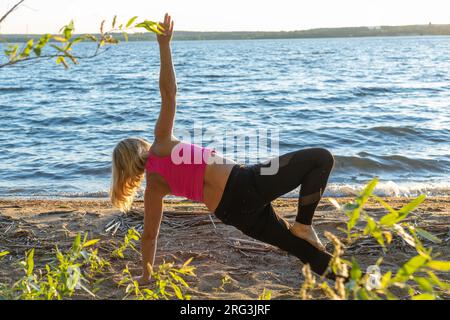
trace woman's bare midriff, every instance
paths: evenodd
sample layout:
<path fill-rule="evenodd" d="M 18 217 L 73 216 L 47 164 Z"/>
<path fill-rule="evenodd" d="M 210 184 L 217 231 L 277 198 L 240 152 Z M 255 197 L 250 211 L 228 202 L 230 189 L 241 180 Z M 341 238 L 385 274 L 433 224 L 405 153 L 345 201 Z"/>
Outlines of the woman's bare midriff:
<path fill-rule="evenodd" d="M 209 210 L 213 213 L 215 212 L 221 200 L 228 179 L 233 168 L 236 164 L 234 161 L 224 158 L 216 152 L 213 156 L 214 163 L 207 166 L 204 179 L 204 203 Z M 180 141 L 174 139 L 169 143 L 161 144 L 153 143 L 151 150 L 156 155 L 162 157 L 170 155 L 171 151 Z M 147 178 L 148 181 L 153 180 L 155 184 L 165 193 L 169 196 L 170 192 L 170 188 L 164 178 L 154 174 L 150 175 L 148 173 Z"/>
<path fill-rule="evenodd" d="M 219 155 L 215 155 L 216 160 L 214 164 L 208 165 L 206 169 L 204 181 L 204 203 L 213 214 L 216 210 L 222 198 L 228 179 L 233 168 L 237 164 L 230 160 L 226 160 Z"/>

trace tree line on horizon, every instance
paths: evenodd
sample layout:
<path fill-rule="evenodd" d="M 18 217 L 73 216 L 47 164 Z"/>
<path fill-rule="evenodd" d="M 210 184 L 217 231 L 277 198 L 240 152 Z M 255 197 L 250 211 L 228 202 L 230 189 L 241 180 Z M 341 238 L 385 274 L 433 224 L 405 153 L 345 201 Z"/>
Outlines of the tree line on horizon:
<path fill-rule="evenodd" d="M 413 36 L 441 36 L 450 35 L 450 24 L 430 24 L 428 25 L 387 26 L 371 27 L 352 27 L 330 28 L 323 28 L 295 31 L 212 31 L 201 32 L 195 31 L 177 31 L 174 36 L 174 40 L 223 40 L 268 39 L 324 38 L 352 37 Z M 153 33 L 136 33 L 129 34 L 127 39 L 121 34 L 116 35 L 117 40 L 140 41 L 149 41 L 156 40 L 156 35 Z M 24 42 L 33 37 L 39 37 L 42 35 L 34 34 L 27 35 L 23 34 L 2 34 L 0 37 L 0 42 Z"/>

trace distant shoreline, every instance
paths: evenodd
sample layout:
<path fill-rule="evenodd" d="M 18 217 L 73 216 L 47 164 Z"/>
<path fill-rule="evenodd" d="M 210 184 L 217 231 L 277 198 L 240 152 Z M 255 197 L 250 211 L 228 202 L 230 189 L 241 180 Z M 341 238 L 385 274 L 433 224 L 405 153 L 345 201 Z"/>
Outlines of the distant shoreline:
<path fill-rule="evenodd" d="M 219 40 L 247 40 L 270 39 L 301 39 L 324 38 L 349 38 L 372 37 L 391 37 L 414 36 L 450 36 L 450 24 L 429 24 L 427 25 L 386 26 L 372 27 L 354 27 L 332 28 L 323 28 L 295 31 L 258 31 L 254 32 L 250 31 L 238 31 L 232 32 L 208 31 L 204 32 L 190 31 L 177 31 L 174 36 L 174 41 Z M 38 38 L 42 35 L 36 34 L 0 34 L 0 42 L 23 42 L 31 38 Z M 150 41 L 155 40 L 155 35 L 150 33 L 135 33 L 129 35 L 129 41 Z M 123 35 L 117 33 L 116 37 L 120 40 L 124 40 Z"/>

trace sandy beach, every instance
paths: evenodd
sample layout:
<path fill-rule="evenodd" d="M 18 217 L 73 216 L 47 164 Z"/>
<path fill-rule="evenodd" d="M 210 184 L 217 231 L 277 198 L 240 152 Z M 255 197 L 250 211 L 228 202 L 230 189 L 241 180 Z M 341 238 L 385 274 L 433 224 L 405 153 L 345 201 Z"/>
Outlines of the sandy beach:
<path fill-rule="evenodd" d="M 209 213 L 204 206 L 188 202 L 167 200 L 158 246 L 157 265 L 163 261 L 181 263 L 192 257 L 197 277 L 188 279 L 191 288 L 192 299 L 257 299 L 264 289 L 272 291 L 272 299 L 296 299 L 302 281 L 301 264 L 297 258 L 290 256 L 278 249 L 252 240 L 234 228 L 223 224 Z M 18 279 L 22 272 L 20 267 L 16 262 L 24 257 L 24 251 L 36 248 L 35 259 L 38 267 L 50 261 L 56 245 L 63 250 L 69 248 L 74 236 L 80 232 L 89 232 L 90 238 L 102 239 L 97 245 L 101 255 L 107 257 L 130 227 L 142 228 L 143 201 L 136 201 L 132 213 L 123 215 L 105 200 L 0 200 L 0 251 L 10 251 L 10 255 L 0 262 L 0 282 L 7 283 Z M 438 198 L 429 198 L 408 219 L 444 240 L 441 245 L 435 245 L 435 252 L 442 252 L 442 259 L 450 259 L 449 239 L 450 211 L 450 197 Z M 124 289 L 117 286 L 123 268 L 128 264 L 131 271 L 137 275 L 140 271 L 138 255 L 130 250 L 125 253 L 125 259 L 111 259 L 111 269 L 105 274 L 106 280 L 101 284 L 98 296 L 103 299 L 122 299 Z M 344 236 L 337 228 L 345 226 L 346 216 L 334 208 L 329 201 L 324 200 L 318 210 L 315 220 L 316 228 L 324 240 L 323 233 L 328 230 L 342 237 Z M 381 249 L 373 240 L 365 239 L 346 248 L 346 257 L 355 257 L 365 269 L 383 254 Z M 415 254 L 414 249 L 407 246 L 399 239 L 394 239 L 382 266 L 383 271 L 397 268 Z M 276 211 L 292 222 L 296 213 L 296 199 L 281 199 L 275 202 Z M 384 211 L 379 204 L 369 203 L 366 210 L 375 216 L 383 215 Z M 407 198 L 388 198 L 388 202 L 396 209 L 409 202 Z M 90 298 L 81 291 L 77 298 Z M 347 203 L 350 199 L 340 198 L 338 203 Z M 332 251 L 332 245 L 327 242 L 327 250 Z M 442 275 L 446 281 L 450 280 L 447 275 Z M 222 285 L 222 279 L 227 279 L 226 284 Z"/>

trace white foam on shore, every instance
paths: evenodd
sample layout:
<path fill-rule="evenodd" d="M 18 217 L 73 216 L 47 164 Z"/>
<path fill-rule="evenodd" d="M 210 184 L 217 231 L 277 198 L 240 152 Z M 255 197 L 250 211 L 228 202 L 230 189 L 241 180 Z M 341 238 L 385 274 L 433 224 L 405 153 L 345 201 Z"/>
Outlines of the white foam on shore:
<path fill-rule="evenodd" d="M 404 183 L 396 183 L 392 181 L 380 181 L 377 185 L 374 191 L 376 195 L 386 197 L 414 197 L 423 194 L 430 196 L 450 196 L 450 184 L 446 183 L 426 183 L 422 182 Z M 357 184 L 330 184 L 327 188 L 326 196 L 341 197 L 354 196 L 359 194 L 364 189 L 365 185 Z"/>
<path fill-rule="evenodd" d="M 384 197 L 415 197 L 424 194 L 428 196 L 441 196 L 445 197 L 450 196 L 450 183 L 438 183 L 413 182 L 403 183 L 396 183 L 392 181 L 380 181 L 376 187 L 375 194 Z M 109 195 L 108 191 L 103 190 L 92 192 L 58 192 L 46 194 L 11 194 L 0 196 L 3 199 L 89 199 L 108 199 Z M 337 183 L 329 184 L 325 193 L 325 197 L 356 197 L 364 188 L 365 184 Z M 282 197 L 289 198 L 296 198 L 299 194 L 299 187 Z M 139 200 L 143 200 L 143 189 L 140 189 L 135 198 Z M 168 199 L 184 199 L 179 197 L 169 196 Z"/>

